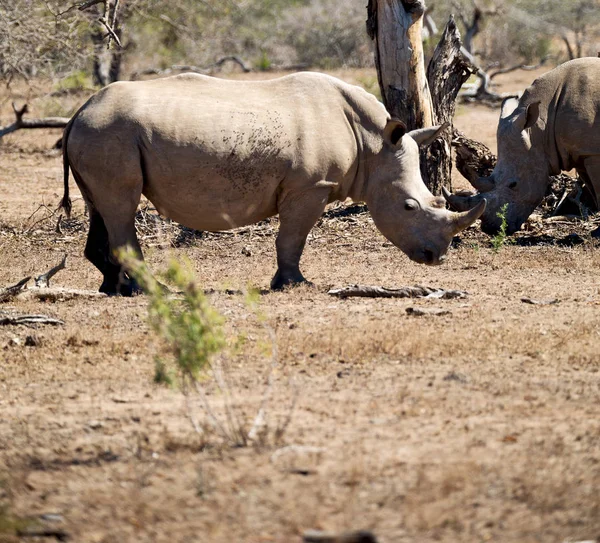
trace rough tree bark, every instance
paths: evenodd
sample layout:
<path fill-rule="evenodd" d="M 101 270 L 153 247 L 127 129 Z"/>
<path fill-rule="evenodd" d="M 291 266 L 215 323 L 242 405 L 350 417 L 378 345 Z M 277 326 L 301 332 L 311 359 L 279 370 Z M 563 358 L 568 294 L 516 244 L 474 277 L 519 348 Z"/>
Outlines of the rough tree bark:
<path fill-rule="evenodd" d="M 427 71 L 427 77 L 435 118 L 437 124 L 452 123 L 455 112 L 456 98 L 462 85 L 476 69 L 464 56 L 461 52 L 461 44 L 460 35 L 453 17 L 451 15 L 429 64 Z M 434 194 L 439 194 L 443 185 L 447 188 L 451 187 L 452 153 L 451 155 L 452 130 L 448 130 L 421 153 L 421 164 L 424 179 L 427 179 L 428 186 Z"/>
<path fill-rule="evenodd" d="M 404 122 L 409 130 L 433 126 L 434 122 L 434 114 L 426 77 L 422 41 L 423 15 L 426 7 L 422 0 L 369 0 L 368 7 L 367 31 L 371 39 L 375 41 L 375 60 L 383 102 L 389 113 Z"/>
<path fill-rule="evenodd" d="M 452 121 L 458 91 L 474 69 L 461 53 L 460 35 L 453 18 L 451 17 L 431 60 L 426 77 L 421 34 L 425 9 L 424 2 L 419 0 L 369 0 L 368 8 L 367 32 L 375 42 L 375 59 L 383 102 L 389 113 L 405 122 L 409 130 L 426 127 Z M 439 193 L 442 186 L 450 188 L 451 152 L 451 133 L 447 133 L 443 139 L 422 152 L 421 161 L 424 182 L 433 193 Z"/>

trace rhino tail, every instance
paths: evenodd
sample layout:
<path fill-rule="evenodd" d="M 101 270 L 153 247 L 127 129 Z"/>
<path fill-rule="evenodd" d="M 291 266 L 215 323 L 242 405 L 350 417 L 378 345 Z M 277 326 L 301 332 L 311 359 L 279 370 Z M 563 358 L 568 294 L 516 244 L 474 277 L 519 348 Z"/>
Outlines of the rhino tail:
<path fill-rule="evenodd" d="M 69 170 L 70 166 L 67 147 L 68 139 L 72 126 L 77 114 L 75 114 L 67 124 L 64 130 L 62 140 L 63 161 L 64 183 L 64 194 L 59 206 L 59 210 L 62 207 L 65 211 L 67 218 L 71 216 L 72 204 L 69 194 Z"/>

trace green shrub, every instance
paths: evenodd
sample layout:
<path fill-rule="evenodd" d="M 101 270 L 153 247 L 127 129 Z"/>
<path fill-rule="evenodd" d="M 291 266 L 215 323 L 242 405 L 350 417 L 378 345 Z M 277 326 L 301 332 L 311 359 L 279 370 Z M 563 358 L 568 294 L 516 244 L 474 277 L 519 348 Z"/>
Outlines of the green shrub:
<path fill-rule="evenodd" d="M 497 217 L 501 219 L 501 224 L 499 232 L 492 238 L 492 248 L 495 253 L 498 253 L 501 249 L 507 242 L 508 237 L 506 233 L 507 225 L 506 215 L 508 208 L 508 203 L 505 203 L 497 214 Z"/>

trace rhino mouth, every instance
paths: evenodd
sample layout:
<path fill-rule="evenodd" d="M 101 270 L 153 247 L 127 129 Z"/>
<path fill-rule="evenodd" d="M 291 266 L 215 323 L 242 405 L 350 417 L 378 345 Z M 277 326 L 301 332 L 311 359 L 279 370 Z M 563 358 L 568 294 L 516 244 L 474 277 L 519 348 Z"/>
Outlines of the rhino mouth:
<path fill-rule="evenodd" d="M 446 259 L 446 254 L 438 252 L 428 248 L 426 248 L 416 251 L 410 255 L 410 259 L 420 264 L 426 264 L 424 265 L 434 266 L 441 265 Z"/>

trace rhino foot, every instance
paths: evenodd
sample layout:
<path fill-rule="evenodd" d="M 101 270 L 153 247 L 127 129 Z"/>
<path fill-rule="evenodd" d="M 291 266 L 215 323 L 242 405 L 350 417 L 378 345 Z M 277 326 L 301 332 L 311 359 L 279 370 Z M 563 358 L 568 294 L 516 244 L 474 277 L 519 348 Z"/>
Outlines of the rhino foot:
<path fill-rule="evenodd" d="M 99 290 L 100 292 L 105 293 L 110 296 L 120 296 L 131 297 L 135 295 L 143 294 L 144 292 L 141 286 L 135 280 L 125 275 L 117 280 L 106 276 Z"/>
<path fill-rule="evenodd" d="M 303 284 L 313 285 L 313 283 L 307 281 L 299 271 L 299 269 L 296 273 L 290 274 L 285 274 L 278 270 L 271 282 L 271 290 L 282 290 L 287 287 L 291 287 L 296 285 Z"/>

